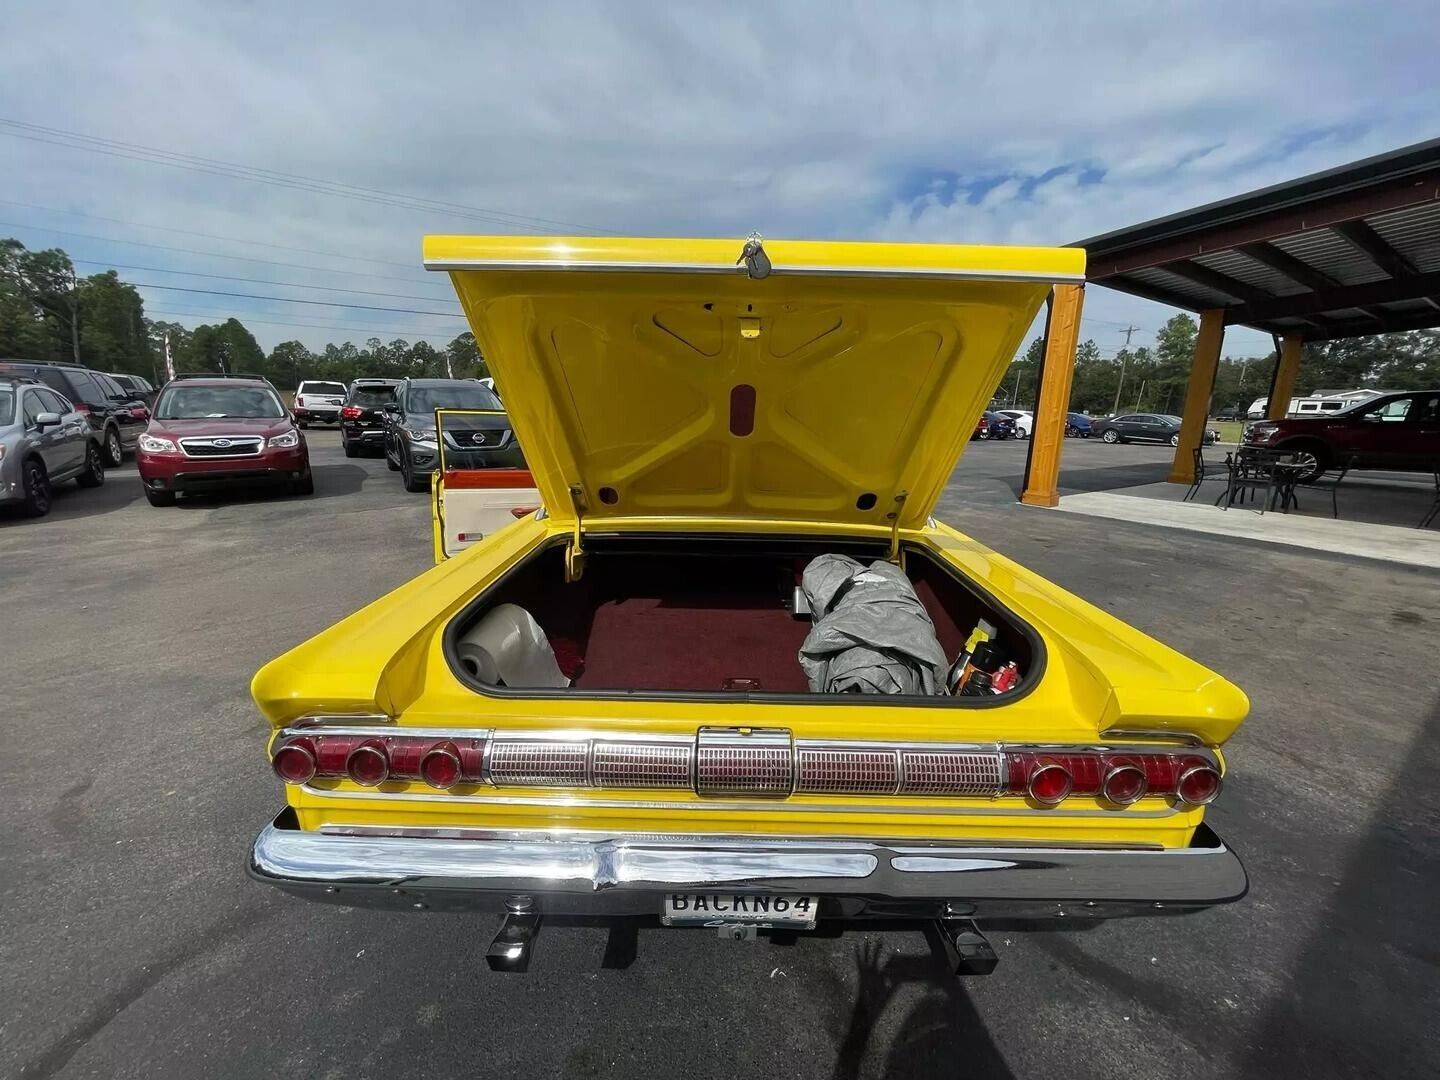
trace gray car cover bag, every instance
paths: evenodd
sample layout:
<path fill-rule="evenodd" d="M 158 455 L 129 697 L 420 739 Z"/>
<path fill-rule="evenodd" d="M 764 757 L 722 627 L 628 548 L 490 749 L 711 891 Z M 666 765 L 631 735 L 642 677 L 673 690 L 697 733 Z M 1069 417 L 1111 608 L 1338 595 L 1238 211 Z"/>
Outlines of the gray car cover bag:
<path fill-rule="evenodd" d="M 800 648 L 799 661 L 807 675 L 812 692 L 841 693 L 934 695 L 942 692 L 948 661 L 938 642 L 933 623 L 901 568 L 880 560 L 866 567 L 848 556 L 829 554 L 812 559 L 803 573 L 801 587 L 809 603 L 813 626 Z"/>

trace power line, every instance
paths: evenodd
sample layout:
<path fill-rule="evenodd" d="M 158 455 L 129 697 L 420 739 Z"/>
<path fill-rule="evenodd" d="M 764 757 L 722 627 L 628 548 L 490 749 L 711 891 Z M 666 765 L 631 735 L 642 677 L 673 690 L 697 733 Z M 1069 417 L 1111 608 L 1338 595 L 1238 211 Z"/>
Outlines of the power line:
<path fill-rule="evenodd" d="M 414 309 L 351 304 L 334 301 L 311 300 L 214 290 L 197 289 L 140 282 L 126 282 L 137 288 L 146 288 L 168 291 L 251 299 L 285 303 L 398 313 L 417 314 L 442 318 L 465 319 L 465 315 Z"/>
<path fill-rule="evenodd" d="M 404 268 L 415 268 L 415 264 L 328 251 L 291 246 L 197 231 L 137 222 L 116 218 L 6 199 L 0 199 L 0 204 L 124 225 L 131 227 L 161 231 L 227 242 L 316 255 Z"/>
<path fill-rule="evenodd" d="M 18 138 L 197 172 L 337 197 L 422 211 L 438 212 L 515 227 L 541 226 L 544 232 L 554 231 L 554 226 L 590 232 L 605 232 L 591 226 L 442 201 L 260 168 L 222 160 L 181 153 L 124 141 L 102 138 L 7 118 L 0 117 L 0 127 L 10 128 L 0 133 Z"/>
<path fill-rule="evenodd" d="M 445 302 L 439 298 L 402 294 L 277 281 L 153 267 L 137 266 L 90 259 L 71 259 L 76 263 L 147 272 L 197 277 L 257 284 L 360 295 L 375 296 L 396 299 L 408 299 L 426 302 Z"/>
<path fill-rule="evenodd" d="M 80 239 L 214 258 L 257 263 L 332 275 L 338 274 L 380 280 L 398 281 L 414 286 L 423 284 L 441 288 L 450 288 L 449 283 L 444 281 L 426 281 L 358 271 L 349 271 L 281 261 L 203 251 L 158 244 L 71 232 L 47 227 L 0 221 L 0 227 L 21 229 Z M 423 272 L 417 266 L 417 272 Z"/>
<path fill-rule="evenodd" d="M 231 313 L 184 310 L 148 309 L 147 316 L 158 315 L 173 317 L 189 317 L 205 319 L 222 319 L 235 318 L 242 323 L 313 330 L 343 330 L 357 333 L 386 334 L 408 338 L 449 337 L 449 331 L 438 333 L 382 327 L 367 326 L 363 327 L 337 324 L 270 320 L 260 318 L 242 317 Z"/>

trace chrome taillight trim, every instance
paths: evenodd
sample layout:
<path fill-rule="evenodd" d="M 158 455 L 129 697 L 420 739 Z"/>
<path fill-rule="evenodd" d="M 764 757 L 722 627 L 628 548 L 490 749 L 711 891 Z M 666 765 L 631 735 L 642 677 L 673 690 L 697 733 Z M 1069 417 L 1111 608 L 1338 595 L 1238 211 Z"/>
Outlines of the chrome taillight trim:
<path fill-rule="evenodd" d="M 1223 776 L 1214 764 L 1199 764 L 1188 767 L 1177 776 L 1175 798 L 1183 805 L 1191 807 L 1205 806 L 1211 804 L 1218 798 L 1223 786 Z M 1179 794 L 1187 778 L 1196 772 L 1205 769 L 1214 772 L 1216 776 L 1216 783 L 1214 792 L 1206 799 L 1197 801 L 1191 801 L 1184 798 Z"/>
<path fill-rule="evenodd" d="M 750 799 L 782 801 L 798 796 L 870 796 L 992 799 L 1029 793 L 1011 790 L 1012 758 L 1024 754 L 1132 755 L 1165 753 L 1194 761 L 1179 775 L 1187 776 L 1200 767 L 1220 772 L 1217 756 L 1208 749 L 1185 746 L 887 742 L 795 739 L 787 729 L 702 727 L 693 736 L 574 729 L 518 730 L 395 726 L 382 729 L 368 717 L 327 717 L 323 724 L 310 717 L 280 732 L 271 750 L 275 753 L 293 739 L 362 738 L 393 747 L 393 740 L 465 744 L 467 754 L 479 753 L 479 770 L 471 762 L 453 797 L 477 796 L 485 788 L 526 788 L 692 792 L 703 799 Z M 385 783 L 398 794 L 397 785 L 423 781 L 393 768 Z M 1151 789 L 1143 797 L 1163 797 L 1190 807 L 1173 792 Z M 340 779 L 329 772 L 311 781 Z M 1112 812 L 1134 804 L 1108 804 Z M 1108 768 L 1107 776 L 1125 764 Z"/>

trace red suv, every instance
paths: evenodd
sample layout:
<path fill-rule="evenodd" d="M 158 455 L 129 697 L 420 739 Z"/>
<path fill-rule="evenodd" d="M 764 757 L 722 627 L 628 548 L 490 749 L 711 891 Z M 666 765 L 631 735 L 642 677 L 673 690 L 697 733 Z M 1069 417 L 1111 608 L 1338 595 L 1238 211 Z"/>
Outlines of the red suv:
<path fill-rule="evenodd" d="M 177 493 L 267 483 L 283 484 L 292 494 L 312 494 L 313 482 L 305 438 L 295 427 L 273 386 L 261 377 L 182 377 L 167 384 L 158 396 L 147 431 L 139 437 L 136 461 L 148 501 L 155 506 L 173 505 Z"/>
<path fill-rule="evenodd" d="M 1337 412 L 1314 417 L 1255 422 L 1246 429 L 1242 440 L 1248 445 L 1273 449 L 1314 463 L 1302 480 L 1313 480 L 1329 468 L 1342 466 L 1352 461 L 1355 468 L 1424 472 L 1440 471 L 1440 390 L 1393 392 Z"/>

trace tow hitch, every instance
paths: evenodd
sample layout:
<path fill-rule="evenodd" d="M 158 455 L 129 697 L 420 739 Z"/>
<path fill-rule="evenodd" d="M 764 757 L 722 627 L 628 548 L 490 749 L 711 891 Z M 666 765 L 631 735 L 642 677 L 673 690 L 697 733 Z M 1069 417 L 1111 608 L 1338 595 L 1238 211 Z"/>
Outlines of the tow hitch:
<path fill-rule="evenodd" d="M 991 945 L 973 921 L 956 919 L 938 919 L 935 923 L 935 928 L 943 948 L 948 964 L 956 975 L 987 975 L 993 972 L 998 963 L 998 958 Z"/>
<path fill-rule="evenodd" d="M 531 897 L 511 897 L 507 902 L 507 913 L 486 955 L 487 964 L 492 971 L 505 972 L 525 972 L 528 968 L 533 944 L 540 926 L 540 916 Z"/>

